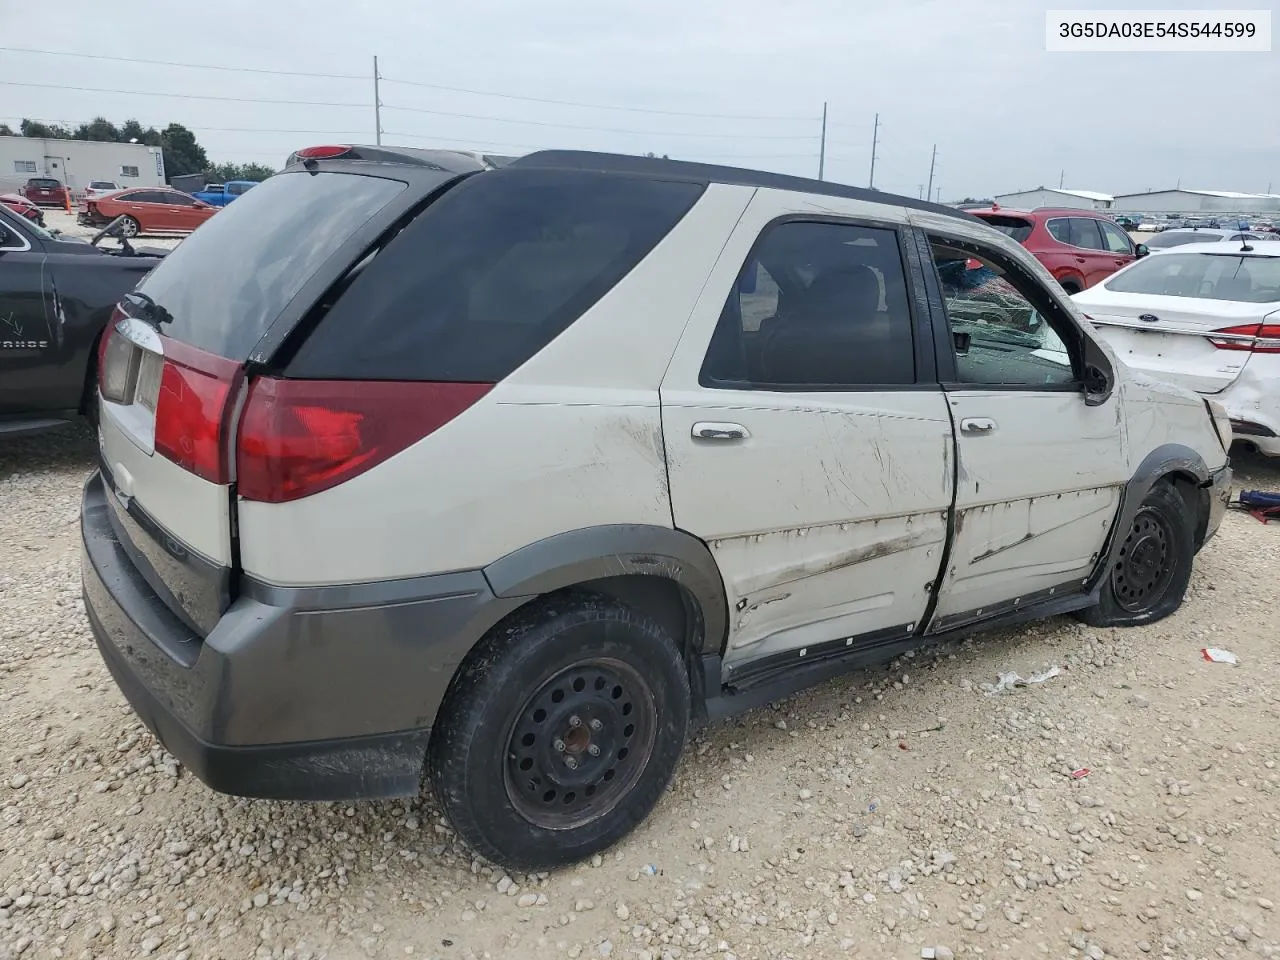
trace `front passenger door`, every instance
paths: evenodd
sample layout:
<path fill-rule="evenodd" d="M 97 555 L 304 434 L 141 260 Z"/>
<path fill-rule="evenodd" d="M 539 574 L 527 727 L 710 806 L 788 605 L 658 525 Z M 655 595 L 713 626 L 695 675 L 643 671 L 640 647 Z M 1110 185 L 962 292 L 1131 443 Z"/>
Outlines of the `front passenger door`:
<path fill-rule="evenodd" d="M 1095 566 L 1117 512 L 1126 472 L 1118 393 L 1096 407 L 1085 403 L 1082 379 L 1082 332 L 1041 281 L 1001 250 L 958 232 L 949 236 L 930 230 L 929 242 L 952 335 L 938 366 L 956 430 L 958 457 L 954 536 L 930 633 L 973 623 L 1039 600 L 1078 593 Z M 967 272 L 962 283 L 947 280 L 961 275 L 954 265 L 975 260 L 983 266 Z"/>

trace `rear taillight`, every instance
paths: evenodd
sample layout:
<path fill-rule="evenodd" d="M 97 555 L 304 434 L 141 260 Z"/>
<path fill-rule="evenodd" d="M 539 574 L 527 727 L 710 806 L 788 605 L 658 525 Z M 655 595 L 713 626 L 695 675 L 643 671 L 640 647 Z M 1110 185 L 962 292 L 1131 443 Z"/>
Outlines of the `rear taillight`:
<path fill-rule="evenodd" d="M 97 347 L 97 379 L 100 392 L 104 386 L 104 377 L 106 352 L 117 322 L 124 315 L 118 306 L 114 310 L 99 339 Z"/>
<path fill-rule="evenodd" d="M 370 381 L 312 381 L 265 378 L 252 382 L 238 430 L 236 469 L 238 494 L 248 500 L 279 503 L 306 497 L 337 485 L 381 463 L 451 421 L 491 390 L 492 384 Z"/>
<path fill-rule="evenodd" d="M 228 446 L 232 402 L 242 372 L 240 363 L 162 337 L 164 355 L 155 402 L 155 450 L 181 467 L 213 483 L 224 484 L 230 481 Z"/>
<path fill-rule="evenodd" d="M 1217 349 L 1272 354 L 1280 353 L 1280 324 L 1264 324 L 1239 325 L 1216 330 L 1206 337 Z"/>

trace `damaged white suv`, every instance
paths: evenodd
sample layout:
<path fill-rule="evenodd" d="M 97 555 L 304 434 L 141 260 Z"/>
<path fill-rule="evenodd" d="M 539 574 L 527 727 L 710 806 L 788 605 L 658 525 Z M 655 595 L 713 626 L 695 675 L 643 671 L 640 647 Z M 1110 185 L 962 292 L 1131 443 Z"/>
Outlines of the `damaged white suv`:
<path fill-rule="evenodd" d="M 313 148 L 195 232 L 125 299 L 99 350 L 101 468 L 86 485 L 83 513 L 85 603 L 103 658 L 135 709 L 170 751 L 214 789 L 262 798 L 331 799 L 414 795 L 425 768 L 459 834 L 488 859 L 535 870 L 582 858 L 614 842 L 646 816 L 674 772 L 690 723 L 733 713 L 930 640 L 1067 611 L 1100 625 L 1150 623 L 1180 606 L 1196 552 L 1220 524 L 1230 483 L 1226 413 L 1189 391 L 1136 376 L 1115 360 L 1049 275 L 1022 247 L 964 213 L 887 194 L 742 170 L 594 154 L 536 153 L 495 171 L 456 153 L 339 146 Z"/>

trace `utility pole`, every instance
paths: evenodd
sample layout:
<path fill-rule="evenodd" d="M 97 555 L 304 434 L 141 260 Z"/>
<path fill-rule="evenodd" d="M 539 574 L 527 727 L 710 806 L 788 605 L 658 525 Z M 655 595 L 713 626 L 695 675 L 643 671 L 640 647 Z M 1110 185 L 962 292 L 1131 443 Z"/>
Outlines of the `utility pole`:
<path fill-rule="evenodd" d="M 928 196 L 932 198 L 933 182 L 935 169 L 937 148 L 936 150 L 936 143 L 933 147 L 929 176 L 928 187 Z"/>
<path fill-rule="evenodd" d="M 1062 189 L 1064 185 L 1065 175 L 1065 168 L 1060 173 L 1059 189 Z"/>
<path fill-rule="evenodd" d="M 878 111 L 875 115 L 873 130 L 873 141 L 871 154 L 871 158 L 869 182 L 869 188 L 874 188 L 874 176 L 876 156 L 876 152 L 878 141 Z"/>
<path fill-rule="evenodd" d="M 941 202 L 941 187 L 939 186 L 937 190 L 936 202 L 940 204 Z"/>
<path fill-rule="evenodd" d="M 923 200 L 925 186 L 924 184 L 918 184 L 918 198 Z"/>
<path fill-rule="evenodd" d="M 375 120 L 375 144 L 381 145 L 382 130 L 380 118 L 380 109 L 379 82 L 378 59 L 376 55 L 373 58 L 373 77 Z"/>
<path fill-rule="evenodd" d="M 818 171 L 818 181 L 824 180 L 825 154 L 828 104 L 825 100 L 823 105 L 820 141 L 820 153 Z"/>

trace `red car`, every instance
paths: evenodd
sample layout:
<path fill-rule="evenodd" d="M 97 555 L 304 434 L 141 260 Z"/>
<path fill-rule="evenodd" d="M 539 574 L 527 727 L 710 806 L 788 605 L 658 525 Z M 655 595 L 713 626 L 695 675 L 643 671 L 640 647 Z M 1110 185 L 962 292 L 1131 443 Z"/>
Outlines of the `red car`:
<path fill-rule="evenodd" d="M 152 187 L 131 189 L 93 199 L 81 200 L 77 221 L 86 225 L 99 225 L 108 223 L 121 215 L 125 216 L 122 233 L 127 237 L 159 233 L 190 233 L 217 212 L 218 208 L 206 204 L 185 193 L 168 187 Z"/>
<path fill-rule="evenodd" d="M 1147 252 L 1145 245 L 1135 243 L 1124 230 L 1106 216 L 1087 210 L 1067 208 L 1040 208 L 1030 211 L 1006 210 L 994 204 L 988 208 L 967 211 L 1024 246 L 1043 264 L 1069 294 L 1092 286 Z"/>
<path fill-rule="evenodd" d="M 44 222 L 43 212 L 38 205 L 18 194 L 0 194 L 0 203 L 22 216 L 38 225 L 43 226 Z"/>
<path fill-rule="evenodd" d="M 55 178 L 34 177 L 29 179 L 21 190 L 21 194 L 28 200 L 39 205 L 53 205 L 62 206 L 65 202 L 65 192 L 62 183 Z"/>

